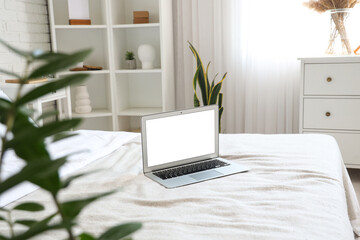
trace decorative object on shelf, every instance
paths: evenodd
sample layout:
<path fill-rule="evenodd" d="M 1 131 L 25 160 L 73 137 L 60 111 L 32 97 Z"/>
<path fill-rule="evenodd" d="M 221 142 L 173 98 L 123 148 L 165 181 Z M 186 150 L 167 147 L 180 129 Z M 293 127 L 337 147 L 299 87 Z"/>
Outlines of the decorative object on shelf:
<path fill-rule="evenodd" d="M 349 39 L 347 29 L 346 22 L 349 17 L 350 13 L 350 9 L 354 7 L 358 2 L 358 0 L 311 0 L 304 3 L 305 6 L 316 11 L 320 13 L 324 12 L 328 12 L 330 16 L 330 37 L 327 49 L 325 53 L 328 54 L 334 54 L 351 55 L 353 51 L 352 50 Z"/>
<path fill-rule="evenodd" d="M 136 24 L 140 24 L 149 23 L 149 12 L 147 11 L 134 11 L 133 14 L 133 23 Z"/>
<path fill-rule="evenodd" d="M 104 69 L 100 66 L 85 65 L 82 66 L 88 70 L 101 70 Z"/>
<path fill-rule="evenodd" d="M 148 44 L 142 44 L 144 45 L 140 45 L 138 49 L 138 56 L 142 64 L 142 69 L 153 69 L 154 67 L 154 61 L 156 56 L 155 49 L 152 45 Z"/>
<path fill-rule="evenodd" d="M 80 66 L 69 69 L 71 71 L 89 71 L 98 70 L 102 70 L 103 68 L 99 66 L 83 65 L 81 68 Z"/>
<path fill-rule="evenodd" d="M 91 23 L 89 11 L 89 0 L 68 0 L 69 23 L 71 25 L 91 25 Z"/>
<path fill-rule="evenodd" d="M 199 85 L 200 90 L 203 104 L 204 106 L 209 105 L 218 104 L 219 108 L 219 132 L 221 132 L 221 120 L 222 114 L 224 109 L 222 105 L 223 95 L 221 92 L 222 84 L 226 77 L 227 73 L 224 74 L 222 78 L 219 82 L 215 84 L 215 80 L 218 74 L 217 72 L 210 85 L 208 74 L 208 70 L 211 62 L 209 62 L 206 68 L 206 72 L 202 62 L 202 61 L 198 53 L 192 44 L 188 42 L 190 46 L 189 46 L 196 60 L 197 64 L 197 69 L 194 76 L 193 80 L 194 98 L 194 107 L 200 107 L 200 101 L 196 91 L 197 85 Z"/>
<path fill-rule="evenodd" d="M 354 51 L 355 56 L 356 55 L 360 55 L 360 44 Z"/>
<path fill-rule="evenodd" d="M 92 111 L 91 102 L 89 96 L 88 90 L 86 85 L 81 85 L 76 87 L 76 92 L 75 99 L 76 97 L 75 107 L 75 112 L 80 114 L 84 114 L 89 113 Z"/>
<path fill-rule="evenodd" d="M 33 79 L 29 80 L 25 83 L 23 84 L 33 84 L 47 82 L 48 80 L 48 78 L 46 77 L 42 78 Z M 20 80 L 18 79 L 9 79 L 5 80 L 5 83 L 14 83 L 19 84 L 20 82 Z"/>
<path fill-rule="evenodd" d="M 127 51 L 125 55 L 126 63 L 126 64 L 127 69 L 136 69 L 136 59 L 134 57 L 134 53 L 131 51 Z"/>

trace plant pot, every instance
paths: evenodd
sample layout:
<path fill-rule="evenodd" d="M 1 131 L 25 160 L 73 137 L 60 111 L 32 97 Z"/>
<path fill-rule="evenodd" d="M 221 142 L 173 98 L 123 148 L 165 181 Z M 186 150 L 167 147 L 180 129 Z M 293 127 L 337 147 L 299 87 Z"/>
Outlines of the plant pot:
<path fill-rule="evenodd" d="M 131 59 L 133 60 L 126 60 L 126 68 L 129 69 L 136 69 L 136 59 Z"/>

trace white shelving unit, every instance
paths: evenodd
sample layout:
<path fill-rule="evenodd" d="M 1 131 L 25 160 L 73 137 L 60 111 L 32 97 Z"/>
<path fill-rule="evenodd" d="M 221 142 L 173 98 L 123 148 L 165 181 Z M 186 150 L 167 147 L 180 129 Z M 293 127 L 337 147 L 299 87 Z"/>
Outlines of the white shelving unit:
<path fill-rule="evenodd" d="M 85 71 L 91 75 L 86 83 L 88 88 L 93 111 L 88 114 L 77 114 L 73 112 L 71 116 L 84 118 L 83 124 L 80 128 L 85 129 L 137 131 L 140 127 L 140 117 L 149 114 L 173 110 L 175 106 L 174 83 L 174 62 L 172 28 L 172 1 L 166 0 L 89 0 L 90 16 L 93 25 L 68 25 L 68 11 L 67 0 L 48 0 L 52 43 L 54 51 L 71 52 L 93 47 L 93 52 L 84 62 L 89 65 L 103 66 L 103 71 Z M 141 63 L 137 56 L 137 49 L 142 44 L 150 44 L 156 48 L 156 58 L 154 63 L 155 69 L 141 70 Z M 133 11 L 149 11 L 149 24 L 133 24 Z M 125 60 L 125 51 L 134 51 L 138 69 L 132 70 L 126 69 Z M 72 109 L 74 109 L 75 87 L 68 89 Z M 58 74 L 63 75 L 83 73 L 66 71 Z"/>

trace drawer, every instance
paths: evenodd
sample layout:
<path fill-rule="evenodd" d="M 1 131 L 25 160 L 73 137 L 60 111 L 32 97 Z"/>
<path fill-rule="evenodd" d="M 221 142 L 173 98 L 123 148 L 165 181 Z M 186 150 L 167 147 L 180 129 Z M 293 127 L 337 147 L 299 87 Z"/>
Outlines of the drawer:
<path fill-rule="evenodd" d="M 328 64 L 305 64 L 304 71 L 304 95 L 360 95 L 360 63 L 341 63 L 343 64 L 336 63 Z"/>
<path fill-rule="evenodd" d="M 347 130 L 360 130 L 360 99 L 304 99 L 303 118 L 304 124 L 303 128 L 322 129 Z"/>
<path fill-rule="evenodd" d="M 342 154 L 343 160 L 345 164 L 356 164 L 360 165 L 360 150 L 359 146 L 360 142 L 360 134 L 352 133 L 323 133 L 325 134 L 333 136 L 336 140 L 338 144 Z M 320 133 L 318 132 L 303 132 L 306 133 Z"/>

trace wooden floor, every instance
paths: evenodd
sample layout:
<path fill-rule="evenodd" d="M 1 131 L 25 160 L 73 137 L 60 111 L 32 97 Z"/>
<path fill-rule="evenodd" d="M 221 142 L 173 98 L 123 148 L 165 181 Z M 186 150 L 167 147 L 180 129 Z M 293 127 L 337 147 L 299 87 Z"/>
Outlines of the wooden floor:
<path fill-rule="evenodd" d="M 347 169 L 350 177 L 352 181 L 354 188 L 355 189 L 358 201 L 360 200 L 360 169 Z"/>

